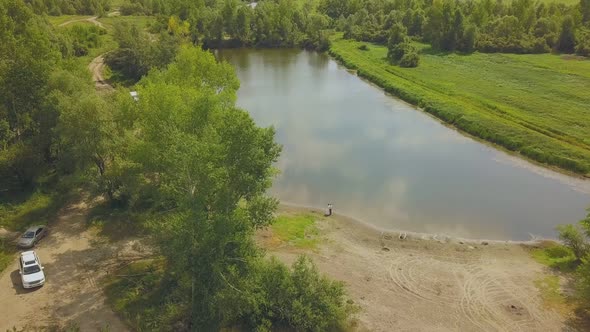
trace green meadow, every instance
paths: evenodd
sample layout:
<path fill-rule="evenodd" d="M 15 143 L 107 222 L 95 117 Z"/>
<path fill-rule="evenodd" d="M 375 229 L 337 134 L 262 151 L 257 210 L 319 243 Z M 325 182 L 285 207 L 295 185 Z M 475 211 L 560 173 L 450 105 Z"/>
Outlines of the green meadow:
<path fill-rule="evenodd" d="M 330 53 L 349 68 L 356 69 L 358 74 L 404 100 L 415 105 L 466 132 L 542 163 L 590 177 L 590 61 L 584 58 L 546 54 L 530 55 L 473 53 L 468 55 L 434 53 L 427 45 L 417 44 L 421 51 L 420 65 L 416 68 L 403 68 L 389 64 L 385 58 L 387 53 L 387 47 L 343 39 L 337 36 L 332 40 Z M 368 46 L 368 50 L 358 49 L 363 44 Z"/>

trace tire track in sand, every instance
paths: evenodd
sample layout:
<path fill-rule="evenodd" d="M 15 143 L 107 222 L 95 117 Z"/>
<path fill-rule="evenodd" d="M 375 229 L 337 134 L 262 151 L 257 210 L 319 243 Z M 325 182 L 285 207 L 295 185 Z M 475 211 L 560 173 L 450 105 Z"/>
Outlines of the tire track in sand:
<path fill-rule="evenodd" d="M 457 326 L 465 326 L 465 322 L 480 331 L 536 331 L 543 330 L 546 313 L 541 310 L 541 306 L 537 298 L 530 296 L 531 292 L 524 291 L 511 280 L 509 274 L 486 268 L 490 260 L 478 259 L 463 259 L 463 258 L 421 254 L 415 255 L 406 250 L 402 252 L 391 252 L 395 256 L 390 260 L 389 273 L 390 282 L 399 290 L 398 294 L 410 302 L 424 303 L 452 309 Z M 439 273 L 432 273 L 433 269 Z M 446 279 L 445 285 L 441 282 Z"/>

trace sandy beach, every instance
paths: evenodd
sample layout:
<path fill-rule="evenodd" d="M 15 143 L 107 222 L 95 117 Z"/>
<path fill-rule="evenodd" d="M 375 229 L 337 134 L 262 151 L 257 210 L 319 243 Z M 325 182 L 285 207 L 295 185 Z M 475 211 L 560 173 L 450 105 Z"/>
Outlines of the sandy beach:
<path fill-rule="evenodd" d="M 312 257 L 321 271 L 332 278 L 344 282 L 351 298 L 363 308 L 357 317 L 357 330 L 362 331 L 560 331 L 566 329 L 566 318 L 544 304 L 535 281 L 552 272 L 531 258 L 526 248 L 532 244 L 493 241 L 466 241 L 447 238 L 442 239 L 406 234 L 395 232 L 383 232 L 344 216 L 336 215 L 326 218 L 321 210 L 283 205 L 278 212 L 283 215 L 312 214 L 316 219 L 318 245 L 311 249 L 303 249 L 277 240 L 270 228 L 257 234 L 257 241 L 268 250 L 268 255 L 273 255 L 287 263 L 294 261 L 298 255 L 306 254 Z"/>

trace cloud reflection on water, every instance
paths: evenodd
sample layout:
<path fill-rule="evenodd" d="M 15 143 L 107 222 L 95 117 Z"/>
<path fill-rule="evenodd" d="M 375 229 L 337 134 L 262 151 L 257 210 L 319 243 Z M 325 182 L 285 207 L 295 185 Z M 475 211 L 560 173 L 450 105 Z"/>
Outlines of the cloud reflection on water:
<path fill-rule="evenodd" d="M 563 181 L 563 175 L 545 176 L 511 161 L 511 157 L 460 134 L 427 115 L 391 97 L 343 69 L 325 55 L 291 50 L 233 50 L 221 52 L 236 66 L 241 85 L 237 104 L 250 112 L 260 126 L 274 125 L 277 130 L 277 139 L 284 147 L 278 166 L 282 172 L 274 182 L 271 192 L 282 200 L 302 205 L 323 207 L 329 202 L 334 203 L 336 210 L 383 228 L 445 233 L 457 236 L 508 239 L 528 239 L 529 233 L 554 237 L 554 226 L 560 223 L 577 221 L 585 214 L 584 208 L 590 203 L 590 194 L 574 190 L 573 181 Z"/>

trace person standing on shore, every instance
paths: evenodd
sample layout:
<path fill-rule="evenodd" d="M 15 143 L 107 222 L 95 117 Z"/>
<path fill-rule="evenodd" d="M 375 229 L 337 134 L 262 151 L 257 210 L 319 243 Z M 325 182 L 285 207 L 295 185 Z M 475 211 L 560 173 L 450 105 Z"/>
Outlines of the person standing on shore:
<path fill-rule="evenodd" d="M 326 211 L 325 216 L 331 216 L 332 214 L 333 205 L 330 202 L 328 205 L 327 213 Z"/>

